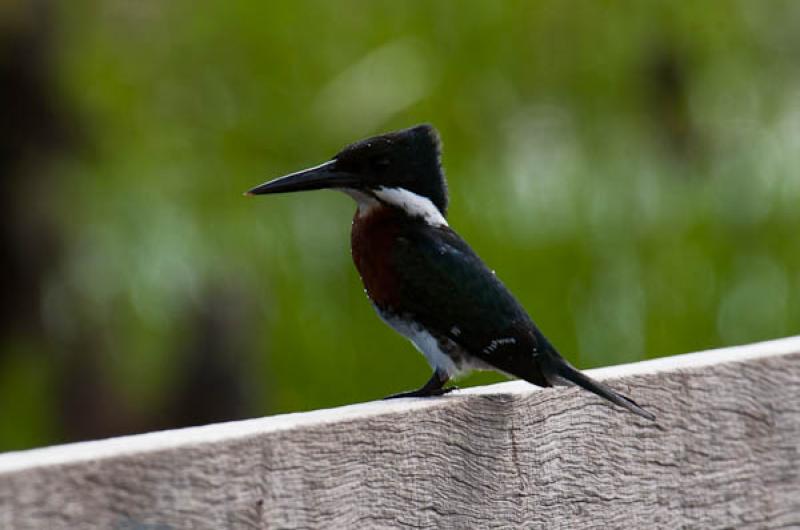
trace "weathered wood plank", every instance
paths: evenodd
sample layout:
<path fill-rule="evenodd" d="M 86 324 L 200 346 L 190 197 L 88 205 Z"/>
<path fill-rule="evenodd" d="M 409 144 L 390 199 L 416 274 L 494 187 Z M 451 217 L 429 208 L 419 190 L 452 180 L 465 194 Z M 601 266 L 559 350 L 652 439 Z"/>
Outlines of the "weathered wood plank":
<path fill-rule="evenodd" d="M 655 425 L 576 389 L 538 389 L 516 381 L 465 391 L 439 399 L 383 402 L 0 455 L 0 529 L 14 528 L 397 528 L 800 528 L 800 337 L 593 371 L 592 376 L 608 380 L 659 416 Z"/>

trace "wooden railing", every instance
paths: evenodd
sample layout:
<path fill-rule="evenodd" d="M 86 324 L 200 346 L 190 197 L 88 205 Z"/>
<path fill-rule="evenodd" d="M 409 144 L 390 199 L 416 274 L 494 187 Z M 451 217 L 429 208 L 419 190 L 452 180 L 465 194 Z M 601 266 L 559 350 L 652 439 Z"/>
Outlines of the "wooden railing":
<path fill-rule="evenodd" d="M 148 530 L 179 528 L 698 528 L 800 528 L 800 337 L 588 371 L 636 399 L 659 417 L 655 424 L 609 405 L 589 393 L 573 388 L 539 389 L 519 381 L 459 391 L 443 398 L 373 402 L 338 408 L 38 449 L 0 455 L 0 529 L 110 528 Z"/>

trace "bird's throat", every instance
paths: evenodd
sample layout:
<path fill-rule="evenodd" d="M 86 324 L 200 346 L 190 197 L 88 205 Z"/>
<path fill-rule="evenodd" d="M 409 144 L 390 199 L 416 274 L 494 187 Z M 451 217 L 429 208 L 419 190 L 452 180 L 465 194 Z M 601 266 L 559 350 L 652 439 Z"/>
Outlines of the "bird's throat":
<path fill-rule="evenodd" d="M 393 259 L 393 251 L 396 240 L 400 233 L 404 214 L 395 208 L 379 204 L 367 209 L 359 208 L 354 217 L 351 232 L 351 249 L 353 260 L 361 278 L 367 294 L 373 303 L 380 308 L 388 309 L 397 305 L 399 296 Z"/>

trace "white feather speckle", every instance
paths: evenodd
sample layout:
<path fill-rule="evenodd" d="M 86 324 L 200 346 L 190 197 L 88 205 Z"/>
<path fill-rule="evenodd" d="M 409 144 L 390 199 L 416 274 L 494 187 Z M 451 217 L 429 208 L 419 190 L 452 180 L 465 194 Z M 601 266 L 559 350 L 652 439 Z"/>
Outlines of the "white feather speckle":
<path fill-rule="evenodd" d="M 482 350 L 485 355 L 490 355 L 496 351 L 500 346 L 508 344 L 516 344 L 516 339 L 512 337 L 508 338 L 493 339 L 491 343 Z"/>

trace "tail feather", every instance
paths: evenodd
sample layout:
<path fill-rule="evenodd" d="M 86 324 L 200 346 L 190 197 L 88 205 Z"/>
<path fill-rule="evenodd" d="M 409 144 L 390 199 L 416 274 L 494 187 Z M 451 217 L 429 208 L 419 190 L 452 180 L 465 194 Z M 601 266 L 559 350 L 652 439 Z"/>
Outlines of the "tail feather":
<path fill-rule="evenodd" d="M 656 418 L 654 414 L 644 409 L 631 399 L 625 396 L 620 394 L 601 382 L 592 379 L 576 369 L 559 356 L 558 358 L 552 359 L 547 363 L 546 374 L 551 383 L 555 383 L 561 380 L 581 387 L 607 400 L 651 421 L 655 421 Z"/>

